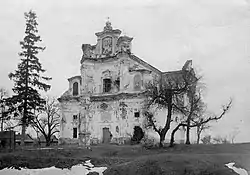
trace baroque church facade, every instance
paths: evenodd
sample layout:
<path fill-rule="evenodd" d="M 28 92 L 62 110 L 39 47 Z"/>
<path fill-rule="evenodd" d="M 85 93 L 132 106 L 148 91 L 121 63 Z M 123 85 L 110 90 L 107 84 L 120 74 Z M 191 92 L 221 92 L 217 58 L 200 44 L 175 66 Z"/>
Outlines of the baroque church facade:
<path fill-rule="evenodd" d="M 169 72 L 162 72 L 131 53 L 132 42 L 133 38 L 126 36 L 121 36 L 121 30 L 112 28 L 111 23 L 107 21 L 103 31 L 95 33 L 98 42 L 94 45 L 86 44 L 82 44 L 82 56 L 80 68 L 81 75 L 74 76 L 68 79 L 69 86 L 65 93 L 59 98 L 61 115 L 60 130 L 60 138 L 61 142 L 70 143 L 76 143 L 82 145 L 88 145 L 94 143 L 108 143 L 112 142 L 119 143 L 123 143 L 130 138 L 134 131 L 134 127 L 138 126 L 144 129 L 145 119 L 143 115 L 143 109 L 145 97 L 145 84 L 155 79 L 166 78 L 181 75 L 183 70 L 191 69 L 192 61 L 187 61 L 181 70 Z M 157 117 L 165 119 L 166 111 L 162 110 L 157 113 Z M 182 132 L 181 137 L 185 137 Z"/>

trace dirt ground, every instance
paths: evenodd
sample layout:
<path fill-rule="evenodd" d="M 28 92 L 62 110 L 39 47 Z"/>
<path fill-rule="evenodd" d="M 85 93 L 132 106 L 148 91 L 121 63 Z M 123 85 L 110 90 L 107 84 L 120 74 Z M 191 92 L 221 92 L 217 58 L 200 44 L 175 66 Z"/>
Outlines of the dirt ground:
<path fill-rule="evenodd" d="M 74 165 L 78 164 L 90 159 L 95 166 L 104 166 L 109 168 L 103 173 L 106 175 L 144 175 L 183 174 L 187 175 L 200 174 L 206 175 L 221 174 L 225 175 L 234 174 L 234 172 L 225 166 L 226 163 L 235 162 L 237 167 L 244 168 L 250 173 L 250 143 L 246 143 L 244 144 L 207 145 L 177 145 L 173 148 L 166 147 L 161 149 L 157 148 L 147 149 L 139 145 L 132 146 L 128 145 L 105 145 L 91 146 L 92 150 L 87 149 L 74 146 L 54 147 L 50 149 L 27 148 L 17 149 L 14 151 L 1 151 L 0 156 L 0 169 L 7 167 L 13 167 L 17 168 L 21 167 L 34 168 L 43 168 L 53 166 L 60 168 L 69 168 Z"/>

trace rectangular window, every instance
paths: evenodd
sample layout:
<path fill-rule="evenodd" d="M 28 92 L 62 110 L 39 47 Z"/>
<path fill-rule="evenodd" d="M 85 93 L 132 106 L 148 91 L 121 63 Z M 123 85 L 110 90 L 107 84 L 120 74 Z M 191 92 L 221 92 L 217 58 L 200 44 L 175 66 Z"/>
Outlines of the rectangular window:
<path fill-rule="evenodd" d="M 77 115 L 73 115 L 73 120 L 77 120 Z"/>
<path fill-rule="evenodd" d="M 103 92 L 110 92 L 111 90 L 111 86 L 112 82 L 111 79 L 103 79 Z"/>
<path fill-rule="evenodd" d="M 134 115 L 134 117 L 139 118 L 140 116 L 140 112 L 135 112 Z"/>
<path fill-rule="evenodd" d="M 77 128 L 73 128 L 73 138 L 77 138 Z"/>

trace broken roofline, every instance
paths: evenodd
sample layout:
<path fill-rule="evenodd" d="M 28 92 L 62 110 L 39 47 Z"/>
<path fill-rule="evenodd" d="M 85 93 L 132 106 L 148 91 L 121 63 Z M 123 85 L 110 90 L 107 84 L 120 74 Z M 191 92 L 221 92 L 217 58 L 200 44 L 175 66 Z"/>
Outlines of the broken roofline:
<path fill-rule="evenodd" d="M 145 67 L 149 67 L 154 70 L 162 76 L 177 74 L 182 74 L 185 69 L 186 71 L 188 63 L 189 64 L 192 64 L 192 60 L 187 60 L 182 68 L 182 69 L 174 71 L 169 71 L 163 72 L 146 62 L 138 57 L 134 55 L 130 55 L 130 59 L 131 58 L 137 62 L 141 64 L 147 66 Z M 115 56 L 111 56 L 102 58 L 85 58 L 81 60 L 81 64 L 86 60 L 88 60 L 96 62 L 112 61 L 120 59 L 117 56 L 116 54 Z M 68 78 L 68 82 L 69 81 L 75 78 L 79 78 L 80 80 L 81 76 L 80 75 L 76 75 L 78 76 L 75 76 Z"/>
<path fill-rule="evenodd" d="M 139 63 L 145 66 L 150 68 L 151 69 L 152 69 L 158 73 L 163 75 L 168 74 L 175 73 L 179 73 L 183 71 L 181 70 L 186 70 L 189 64 L 193 65 L 192 64 L 192 60 L 187 60 L 182 68 L 182 69 L 174 71 L 167 71 L 165 72 L 161 71 L 155 67 L 145 61 L 141 59 L 135 55 L 131 54 L 129 54 L 129 58 L 130 58 Z M 103 62 L 107 62 L 117 60 L 119 59 L 118 56 L 120 53 L 117 53 L 116 55 L 104 57 L 102 58 L 95 58 L 87 57 L 83 57 L 80 62 L 81 64 L 86 60 L 92 61 L 94 62 L 98 62 L 102 63 Z"/>

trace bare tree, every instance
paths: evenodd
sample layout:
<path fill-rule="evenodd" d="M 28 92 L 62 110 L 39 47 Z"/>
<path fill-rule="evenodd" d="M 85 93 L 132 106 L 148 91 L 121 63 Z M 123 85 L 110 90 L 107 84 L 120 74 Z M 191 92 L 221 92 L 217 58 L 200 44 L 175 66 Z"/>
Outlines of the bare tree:
<path fill-rule="evenodd" d="M 212 116 L 205 118 L 198 118 L 198 122 L 197 119 L 197 118 L 192 119 L 193 124 L 190 125 L 190 128 L 195 127 L 199 126 L 197 125 L 202 125 L 206 123 L 208 123 L 212 121 L 217 121 L 222 118 L 231 107 L 232 103 L 232 99 L 230 99 L 229 103 L 227 105 L 223 106 L 222 113 L 218 116 Z M 176 132 L 177 131 L 178 131 L 180 127 L 187 127 L 188 123 L 187 125 L 187 120 L 184 121 L 179 123 L 174 129 L 171 134 L 170 147 L 174 146 L 174 136 Z"/>
<path fill-rule="evenodd" d="M 228 136 L 221 137 L 223 136 L 217 136 L 213 138 L 213 140 L 215 143 L 216 144 L 229 144 L 230 142 L 227 137 Z"/>
<path fill-rule="evenodd" d="M 8 97 L 8 95 L 9 95 L 7 90 L 4 88 L 0 88 L 0 107 L 1 117 L 0 115 L 1 119 L 1 131 L 4 131 L 4 124 L 10 119 L 7 113 L 7 106 L 6 101 Z"/>
<path fill-rule="evenodd" d="M 234 144 L 235 139 L 236 137 L 240 132 L 239 128 L 237 127 L 235 127 L 231 133 L 230 131 L 229 137 L 232 144 Z"/>
<path fill-rule="evenodd" d="M 206 109 L 206 106 L 202 99 L 202 95 L 201 94 L 202 90 L 202 86 L 198 87 L 197 86 L 200 82 L 201 76 L 193 87 L 192 85 L 191 87 L 187 89 L 185 102 L 188 104 L 182 103 L 178 103 L 174 104 L 175 108 L 176 109 L 182 114 L 181 117 L 177 117 L 175 121 L 177 122 L 177 125 L 172 132 L 172 141 L 174 138 L 175 133 L 179 130 L 180 127 L 185 127 L 186 129 L 186 144 L 190 144 L 190 133 L 191 125 L 193 125 L 195 121 L 198 127 L 199 126 L 201 126 L 196 122 L 199 121 L 202 117 L 202 116 Z M 202 128 L 200 127 L 198 131 Z"/>
<path fill-rule="evenodd" d="M 174 108 L 177 106 L 177 103 L 183 102 L 183 94 L 185 94 L 190 87 L 195 85 L 198 80 L 195 76 L 193 69 L 189 70 L 182 70 L 180 75 L 179 73 L 178 76 L 171 76 L 173 75 L 166 76 L 167 78 L 163 78 L 159 81 L 155 80 L 152 82 L 147 84 L 146 87 L 146 97 L 147 95 L 146 103 L 146 109 L 144 113 L 146 117 L 148 126 L 153 128 L 159 135 L 160 137 L 160 141 L 159 146 L 163 148 L 163 142 L 165 139 L 165 137 L 170 128 L 171 122 L 173 121 L 172 116 L 173 112 L 178 111 Z M 152 107 L 160 108 L 164 108 L 168 110 L 167 111 L 166 121 L 164 125 L 160 127 L 157 126 L 157 122 L 152 112 L 149 112 Z"/>
<path fill-rule="evenodd" d="M 209 123 L 204 123 L 200 124 L 201 122 L 201 120 L 199 120 L 197 124 L 196 129 L 197 138 L 196 143 L 199 144 L 200 143 L 200 139 L 201 133 L 210 128 L 211 126 L 210 127 Z"/>
<path fill-rule="evenodd" d="M 39 131 L 44 137 L 46 141 L 46 146 L 49 146 L 51 143 L 52 136 L 59 131 L 58 129 L 60 121 L 59 110 L 58 104 L 55 98 L 46 97 L 46 103 L 42 110 L 36 115 L 31 124 L 35 131 L 37 132 Z"/>
<path fill-rule="evenodd" d="M 204 111 L 206 107 L 205 103 L 202 101 L 201 94 L 200 92 L 197 93 L 195 88 L 191 88 L 193 89 L 189 89 L 187 94 L 188 96 L 188 105 L 180 107 L 180 105 L 176 106 L 175 107 L 184 115 L 182 119 L 181 119 L 179 123 L 185 123 L 186 129 L 186 144 L 190 144 L 190 130 L 194 120 L 195 119 L 199 120 L 204 112 Z M 184 128 L 184 125 L 183 126 Z"/>

